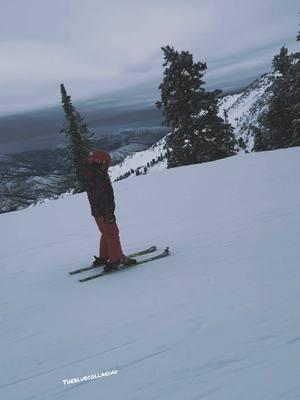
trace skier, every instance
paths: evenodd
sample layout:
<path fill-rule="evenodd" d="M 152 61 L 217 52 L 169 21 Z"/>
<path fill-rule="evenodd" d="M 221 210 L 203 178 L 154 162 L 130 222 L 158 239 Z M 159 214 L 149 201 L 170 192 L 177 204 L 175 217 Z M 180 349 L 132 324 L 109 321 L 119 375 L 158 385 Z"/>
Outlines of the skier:
<path fill-rule="evenodd" d="M 90 153 L 86 166 L 85 173 L 85 178 L 86 190 L 91 208 L 91 212 L 101 233 L 99 251 L 99 257 L 95 257 L 94 266 L 104 266 L 104 272 L 110 272 L 116 269 L 121 265 L 131 265 L 136 264 L 137 260 L 126 257 L 123 253 L 120 241 L 118 225 L 114 214 L 115 210 L 114 194 L 108 171 L 111 161 L 111 156 L 106 152 L 101 150 L 97 150 Z"/>

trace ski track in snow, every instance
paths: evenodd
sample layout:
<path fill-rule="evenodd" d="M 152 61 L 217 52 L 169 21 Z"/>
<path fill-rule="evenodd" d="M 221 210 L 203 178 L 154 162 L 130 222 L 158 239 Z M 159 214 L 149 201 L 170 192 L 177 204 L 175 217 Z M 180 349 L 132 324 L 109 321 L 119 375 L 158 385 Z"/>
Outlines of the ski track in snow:
<path fill-rule="evenodd" d="M 98 398 L 120 399 L 225 400 L 298 400 L 300 396 L 300 320 L 299 316 L 300 200 L 299 182 L 295 171 L 299 170 L 300 148 L 237 156 L 215 162 L 173 169 L 114 183 L 118 219 L 123 246 L 127 253 L 153 245 L 161 247 L 170 246 L 171 256 L 153 263 L 146 264 L 84 283 L 78 283 L 79 275 L 69 276 L 67 272 L 90 262 L 98 247 L 97 227 L 90 215 L 86 194 L 76 195 L 0 216 L 0 254 L 2 277 L 0 284 L 0 327 L 1 337 L 0 398 L 7 400 L 91 399 Z M 117 375 L 72 385 L 63 385 L 62 380 L 103 372 L 118 368 Z M 90 276 L 91 270 L 79 276 Z"/>

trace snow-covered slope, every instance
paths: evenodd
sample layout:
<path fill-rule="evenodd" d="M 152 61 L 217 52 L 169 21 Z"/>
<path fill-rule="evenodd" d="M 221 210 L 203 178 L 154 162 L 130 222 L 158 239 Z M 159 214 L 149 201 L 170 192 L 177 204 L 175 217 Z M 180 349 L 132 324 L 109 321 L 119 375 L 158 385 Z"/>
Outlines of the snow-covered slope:
<path fill-rule="evenodd" d="M 115 166 L 111 167 L 109 172 L 111 177 L 112 181 L 118 180 L 126 174 L 126 177 L 131 177 L 136 176 L 137 170 L 139 174 L 144 174 L 145 166 L 149 172 L 161 171 L 167 168 L 167 161 L 164 157 L 166 153 L 166 149 L 164 148 L 165 142 L 165 137 L 152 146 L 146 150 L 138 152 L 133 153 L 129 155 L 120 163 Z M 149 165 L 152 161 L 153 165 Z"/>
<path fill-rule="evenodd" d="M 183 400 L 201 399 L 220 400 L 296 400 L 300 398 L 299 369 L 300 345 L 299 292 L 300 272 L 299 266 L 300 252 L 300 189 L 297 174 L 299 168 L 300 148 L 237 156 L 215 162 L 173 169 L 115 183 L 117 214 L 124 249 L 129 252 L 154 244 L 161 246 L 169 245 L 172 255 L 168 258 L 82 284 L 78 283 L 77 276 L 68 276 L 68 271 L 88 263 L 98 247 L 98 233 L 84 194 L 72 196 L 17 212 L 0 215 L 0 250 L 1 278 L 0 282 L 1 328 L 0 398 L 7 400 L 99 399 L 122 400 L 158 399 Z M 118 369 L 118 374 L 77 384 L 63 385 L 64 380 Z"/>
<path fill-rule="evenodd" d="M 126 158 L 128 154 L 132 154 L 136 152 L 144 151 L 148 146 L 143 144 L 137 143 L 130 143 L 132 144 L 125 145 L 121 147 L 116 150 L 111 151 L 110 153 L 113 159 L 113 161 L 117 163 L 120 162 Z"/>
<path fill-rule="evenodd" d="M 242 138 L 246 146 L 245 150 L 252 151 L 254 143 L 254 138 L 253 127 L 257 125 L 257 119 L 268 106 L 272 93 L 271 89 L 272 81 L 274 77 L 274 73 L 267 73 L 269 74 L 264 74 L 258 79 L 251 83 L 245 90 L 238 94 L 225 96 L 220 102 L 219 114 L 223 118 L 224 110 L 226 110 L 228 115 L 228 119 L 234 128 L 236 137 L 237 139 Z"/>
<path fill-rule="evenodd" d="M 254 142 L 254 136 L 253 127 L 257 126 L 257 121 L 262 112 L 268 107 L 269 101 L 272 94 L 271 87 L 274 76 L 272 73 L 261 75 L 263 76 L 253 82 L 244 90 L 237 94 L 227 95 L 220 100 L 219 114 L 223 119 L 225 110 L 228 116 L 228 120 L 234 128 L 235 135 L 237 139 L 242 139 L 246 148 L 240 148 L 240 151 L 252 152 Z M 166 151 L 164 148 L 165 140 L 163 139 L 144 151 L 133 152 L 128 156 L 119 164 L 111 168 L 111 176 L 114 181 L 123 177 L 132 177 L 136 175 L 136 171 L 142 174 L 144 173 L 144 168 L 147 167 L 147 173 L 167 168 L 167 160 L 159 161 L 152 166 L 146 165 L 153 160 L 157 160 L 159 156 L 165 155 Z"/>

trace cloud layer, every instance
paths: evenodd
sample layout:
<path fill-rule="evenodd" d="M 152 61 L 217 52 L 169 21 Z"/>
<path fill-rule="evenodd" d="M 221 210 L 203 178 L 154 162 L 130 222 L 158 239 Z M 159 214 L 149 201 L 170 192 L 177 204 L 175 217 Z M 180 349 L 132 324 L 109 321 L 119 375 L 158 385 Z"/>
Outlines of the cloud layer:
<path fill-rule="evenodd" d="M 259 0 L 153 0 L 109 0 L 50 0 L 1 0 L 0 27 L 0 52 L 1 56 L 0 71 L 0 115 L 52 104 L 59 103 L 59 84 L 64 81 L 74 98 L 88 97 L 151 80 L 156 81 L 162 76 L 162 55 L 161 46 L 173 45 L 177 50 L 191 50 L 196 60 L 207 61 L 209 69 L 206 80 L 211 85 L 226 87 L 234 86 L 236 82 L 245 80 L 269 69 L 271 59 L 283 44 L 293 51 L 296 47 L 295 37 L 298 30 L 298 0 L 267 0 L 263 2 Z"/>

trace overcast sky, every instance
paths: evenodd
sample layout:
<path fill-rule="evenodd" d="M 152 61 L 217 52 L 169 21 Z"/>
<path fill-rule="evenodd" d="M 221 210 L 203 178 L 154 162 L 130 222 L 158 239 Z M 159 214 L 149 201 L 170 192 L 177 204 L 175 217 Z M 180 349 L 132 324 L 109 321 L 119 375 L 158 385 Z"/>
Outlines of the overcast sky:
<path fill-rule="evenodd" d="M 108 0 L 0 0 L 0 115 L 27 110 L 59 103 L 59 83 L 64 82 L 74 99 L 86 98 L 138 84 L 147 88 L 152 81 L 155 90 L 163 72 L 161 46 L 173 45 L 177 51 L 187 50 L 193 53 L 195 61 L 206 61 L 208 65 L 206 80 L 209 85 L 223 87 L 233 87 L 244 81 L 270 69 L 270 62 L 281 46 L 285 44 L 292 52 L 297 49 L 296 35 L 299 29 L 300 0 Z"/>

